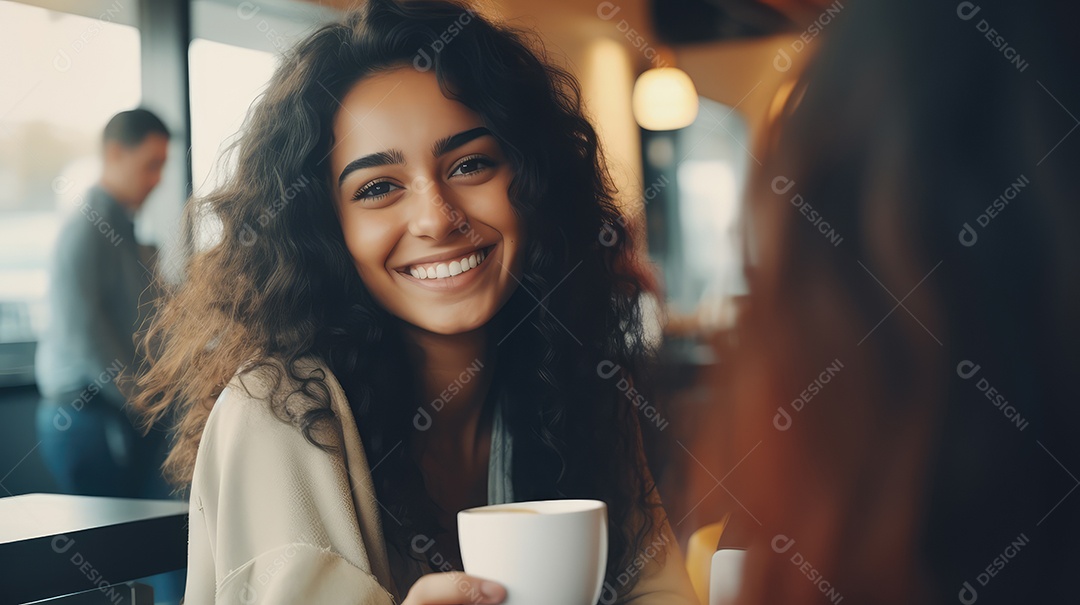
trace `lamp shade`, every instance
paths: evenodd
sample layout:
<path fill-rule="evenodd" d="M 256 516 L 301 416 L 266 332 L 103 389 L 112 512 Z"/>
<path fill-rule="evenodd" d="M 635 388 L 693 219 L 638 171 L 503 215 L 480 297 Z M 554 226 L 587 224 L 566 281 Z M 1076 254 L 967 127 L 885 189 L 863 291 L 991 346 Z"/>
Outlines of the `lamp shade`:
<path fill-rule="evenodd" d="M 695 120 L 698 110 L 698 96 L 691 78 L 682 70 L 672 67 L 663 67 L 647 70 L 639 76 L 634 86 L 632 97 L 632 108 L 634 116 L 639 125 L 645 129 L 659 131 L 680 129 L 690 125 Z"/>

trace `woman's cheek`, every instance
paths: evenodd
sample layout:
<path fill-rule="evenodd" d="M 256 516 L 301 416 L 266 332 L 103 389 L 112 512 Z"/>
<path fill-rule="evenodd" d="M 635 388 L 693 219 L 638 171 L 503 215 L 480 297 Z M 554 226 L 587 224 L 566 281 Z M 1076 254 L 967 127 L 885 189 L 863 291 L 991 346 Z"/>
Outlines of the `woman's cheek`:
<path fill-rule="evenodd" d="M 383 247 L 380 241 L 380 231 L 372 221 L 361 219 L 359 211 L 350 214 L 344 225 L 347 230 L 345 234 L 345 240 L 351 255 L 363 276 L 373 269 L 373 263 L 378 254 L 378 250 Z"/>

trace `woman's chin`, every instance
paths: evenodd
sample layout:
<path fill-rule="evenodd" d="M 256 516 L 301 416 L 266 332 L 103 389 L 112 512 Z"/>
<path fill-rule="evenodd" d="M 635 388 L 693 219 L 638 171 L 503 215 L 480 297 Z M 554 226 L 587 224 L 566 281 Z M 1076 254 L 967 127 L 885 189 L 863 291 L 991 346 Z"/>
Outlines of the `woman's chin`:
<path fill-rule="evenodd" d="M 466 317 L 454 316 L 448 316 L 443 318 L 436 318 L 428 317 L 421 320 L 406 322 L 418 329 L 435 334 L 446 336 L 452 336 L 471 332 L 484 327 L 491 317 L 486 316 Z"/>

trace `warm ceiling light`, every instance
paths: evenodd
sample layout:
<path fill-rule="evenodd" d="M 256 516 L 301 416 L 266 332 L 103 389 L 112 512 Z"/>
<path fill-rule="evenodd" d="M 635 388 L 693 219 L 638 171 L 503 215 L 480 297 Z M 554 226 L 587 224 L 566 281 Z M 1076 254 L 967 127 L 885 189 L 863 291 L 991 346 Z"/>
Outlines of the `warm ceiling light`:
<path fill-rule="evenodd" d="M 659 131 L 681 129 L 693 123 L 698 113 L 698 96 L 691 78 L 682 70 L 672 67 L 663 67 L 647 70 L 639 76 L 634 86 L 632 98 L 632 110 L 638 124 L 645 129 Z"/>

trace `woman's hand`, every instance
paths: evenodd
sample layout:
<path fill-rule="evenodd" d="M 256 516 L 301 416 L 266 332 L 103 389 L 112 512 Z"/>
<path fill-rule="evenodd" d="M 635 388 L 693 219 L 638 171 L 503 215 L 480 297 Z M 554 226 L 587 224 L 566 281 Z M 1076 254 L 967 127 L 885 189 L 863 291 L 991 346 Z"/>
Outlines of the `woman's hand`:
<path fill-rule="evenodd" d="M 498 583 L 470 576 L 460 572 L 448 572 L 423 575 L 411 588 L 402 605 L 481 605 L 502 603 L 506 596 L 506 589 Z"/>

